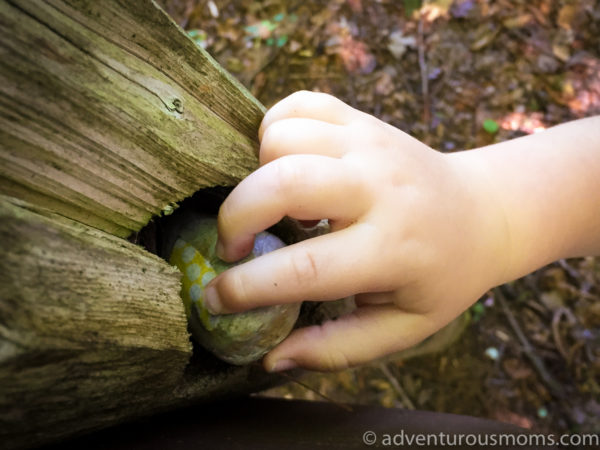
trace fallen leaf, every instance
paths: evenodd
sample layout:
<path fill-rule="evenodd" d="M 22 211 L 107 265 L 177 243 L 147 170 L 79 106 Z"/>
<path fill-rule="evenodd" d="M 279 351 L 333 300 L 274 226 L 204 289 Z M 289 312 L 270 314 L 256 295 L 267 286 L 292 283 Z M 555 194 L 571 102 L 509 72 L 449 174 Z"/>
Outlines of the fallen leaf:
<path fill-rule="evenodd" d="M 498 35 L 499 29 L 495 29 L 485 26 L 484 28 L 480 28 L 476 34 L 476 40 L 472 43 L 470 47 L 472 51 L 478 51 L 482 49 L 488 45 L 493 42 L 497 35 Z"/>
<path fill-rule="evenodd" d="M 542 120 L 544 116 L 540 113 L 531 113 L 528 115 L 521 112 L 516 112 L 506 115 L 500 122 L 500 127 L 505 130 L 520 131 L 529 134 L 540 132 L 547 128 Z"/>
<path fill-rule="evenodd" d="M 572 26 L 571 25 L 575 17 L 576 11 L 576 5 L 572 4 L 565 4 L 560 10 L 557 17 L 557 23 L 562 29 L 570 30 Z"/>
<path fill-rule="evenodd" d="M 360 0 L 347 0 L 348 3 L 350 7 L 354 13 L 361 13 L 363 9 L 362 6 L 362 1 Z"/>
<path fill-rule="evenodd" d="M 536 63 L 537 66 L 542 73 L 552 73 L 556 72 L 559 67 L 559 63 L 556 59 L 549 55 L 541 53 L 538 57 Z"/>
<path fill-rule="evenodd" d="M 502 365 L 507 374 L 514 380 L 524 379 L 530 377 L 533 373 L 532 369 L 525 363 L 521 360 L 515 358 L 511 358 L 503 361 Z"/>
<path fill-rule="evenodd" d="M 392 32 L 389 36 L 389 42 L 387 48 L 392 54 L 395 58 L 400 59 L 404 54 L 408 48 L 415 48 L 417 43 L 415 36 L 404 36 L 401 30 Z"/>
<path fill-rule="evenodd" d="M 341 40 L 341 44 L 337 49 L 336 53 L 340 56 L 346 69 L 351 73 L 356 73 L 367 74 L 372 72 L 376 65 L 375 57 L 370 53 L 368 47 L 363 42 L 355 40 L 350 36 L 346 36 Z"/>
<path fill-rule="evenodd" d="M 386 96 L 391 94 L 395 89 L 394 83 L 391 75 L 386 72 L 382 72 L 381 76 L 378 79 L 375 85 L 375 91 L 377 94 Z"/>
<path fill-rule="evenodd" d="M 423 4 L 420 10 L 421 17 L 427 22 L 431 22 L 435 21 L 439 17 L 447 16 L 450 8 L 454 0 L 429 0 Z"/>
<path fill-rule="evenodd" d="M 210 0 L 207 4 L 211 15 L 214 18 L 218 18 L 219 16 L 219 11 L 217 5 L 213 2 L 215 1 Z"/>
<path fill-rule="evenodd" d="M 521 28 L 529 24 L 532 20 L 532 15 L 527 13 L 506 19 L 502 22 L 504 26 L 509 29 Z"/>
<path fill-rule="evenodd" d="M 523 428 L 530 429 L 533 427 L 533 423 L 530 419 L 525 416 L 514 413 L 510 411 L 496 411 L 494 414 L 495 419 L 505 423 L 516 425 Z"/>
<path fill-rule="evenodd" d="M 561 44 L 557 43 L 552 45 L 552 51 L 555 57 L 564 62 L 568 61 L 570 57 L 570 51 L 568 46 L 564 44 Z"/>
<path fill-rule="evenodd" d="M 295 40 L 291 40 L 290 43 L 289 48 L 288 46 L 290 52 L 293 53 L 297 52 L 302 46 L 303 45 L 299 42 Z"/>
<path fill-rule="evenodd" d="M 563 306 L 564 306 L 564 301 L 561 295 L 556 291 L 551 291 L 549 292 L 543 292 L 540 296 L 540 300 L 548 309 L 553 311 Z"/>

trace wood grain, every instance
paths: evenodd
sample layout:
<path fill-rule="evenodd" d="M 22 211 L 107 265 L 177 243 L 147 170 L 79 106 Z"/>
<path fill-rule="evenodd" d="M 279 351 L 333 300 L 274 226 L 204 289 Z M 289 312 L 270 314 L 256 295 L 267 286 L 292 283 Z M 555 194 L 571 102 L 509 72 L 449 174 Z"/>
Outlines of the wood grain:
<path fill-rule="evenodd" d="M 136 246 L 103 232 L 50 213 L 40 214 L 20 202 L 0 196 L 0 237 L 3 253 L 0 263 L 0 416 L 0 440 L 6 445 L 14 435 L 45 434 L 50 428 L 60 435 L 66 426 L 74 430 L 96 425 L 103 420 L 124 418 L 137 408 L 176 386 L 193 352 L 186 329 L 186 320 L 179 296 L 179 273 L 160 259 Z"/>
<path fill-rule="evenodd" d="M 180 274 L 163 260 L 134 245 L 106 233 L 12 198 L 0 196 L 0 240 L 3 252 L 0 261 L 0 440 L 2 448 L 19 448 L 42 444 L 189 403 L 264 388 L 277 379 L 265 374 L 259 366 L 231 367 L 198 348 L 193 353 L 180 294 Z"/>
<path fill-rule="evenodd" d="M 259 366 L 231 367 L 199 348 L 192 349 L 180 294 L 179 274 L 163 260 L 122 239 L 146 225 L 150 219 L 173 210 L 177 203 L 205 186 L 234 185 L 258 166 L 256 131 L 264 113 L 262 105 L 187 36 L 153 1 L 1 0 L 0 13 L 0 448 L 21 448 L 53 442 L 63 438 L 193 402 L 255 390 L 272 384 L 276 378 L 267 376 Z"/>
<path fill-rule="evenodd" d="M 11 0 L 0 2 L 0 140 L 0 193 L 24 199 L 35 205 L 50 206 L 55 212 L 122 237 L 140 229 L 155 215 L 159 215 L 202 187 L 218 185 L 234 185 L 257 166 L 256 131 L 265 109 L 205 52 L 196 46 L 176 24 L 152 1 L 47 1 Z"/>

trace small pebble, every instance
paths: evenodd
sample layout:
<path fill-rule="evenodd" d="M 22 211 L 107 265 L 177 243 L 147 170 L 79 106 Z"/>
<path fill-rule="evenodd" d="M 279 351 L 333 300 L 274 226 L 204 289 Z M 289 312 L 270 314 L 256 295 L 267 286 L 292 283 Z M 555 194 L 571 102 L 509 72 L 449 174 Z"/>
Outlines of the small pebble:
<path fill-rule="evenodd" d="M 497 360 L 499 357 L 499 350 L 494 347 L 490 347 L 485 350 L 485 355 L 491 359 L 493 360 Z"/>

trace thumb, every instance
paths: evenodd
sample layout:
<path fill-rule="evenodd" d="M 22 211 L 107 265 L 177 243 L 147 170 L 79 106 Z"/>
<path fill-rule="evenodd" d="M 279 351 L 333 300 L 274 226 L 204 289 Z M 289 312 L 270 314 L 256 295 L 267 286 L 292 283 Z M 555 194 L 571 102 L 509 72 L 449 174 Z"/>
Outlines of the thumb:
<path fill-rule="evenodd" d="M 334 321 L 328 321 L 321 325 L 297 329 L 281 343 L 267 354 L 263 361 L 265 369 L 271 373 L 299 367 L 321 371 L 333 371 L 355 366 L 404 349 L 417 344 L 439 328 L 435 322 L 425 315 L 404 312 L 393 305 L 372 305 L 361 307 L 349 314 L 341 317 Z"/>

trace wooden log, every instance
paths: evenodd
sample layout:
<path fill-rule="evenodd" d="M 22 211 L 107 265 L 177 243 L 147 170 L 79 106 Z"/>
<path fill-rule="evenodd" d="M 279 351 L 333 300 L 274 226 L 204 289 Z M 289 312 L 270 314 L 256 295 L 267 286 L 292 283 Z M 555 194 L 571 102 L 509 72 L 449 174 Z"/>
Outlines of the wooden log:
<path fill-rule="evenodd" d="M 10 0 L 0 2 L 0 142 L 0 192 L 47 207 L 62 215 L 122 237 L 140 229 L 154 216 L 169 210 L 178 202 L 203 187 L 235 184 L 257 166 L 256 132 L 265 108 L 201 49 L 152 1 Z"/>
<path fill-rule="evenodd" d="M 0 446 L 7 449 L 38 445 L 194 401 L 258 389 L 274 382 L 257 366 L 235 368 L 190 345 L 177 274 L 166 262 L 121 238 L 146 225 L 151 218 L 171 210 L 178 202 L 203 187 L 235 184 L 257 166 L 256 131 L 265 109 L 207 54 L 196 46 L 153 1 L 0 0 L 0 251 Z"/>
<path fill-rule="evenodd" d="M 101 231 L 11 198 L 0 196 L 0 236 L 3 252 L 0 262 L 0 440 L 3 448 L 16 448 L 45 443 L 86 430 L 95 429 L 200 399 L 258 388 L 273 382 L 274 378 L 263 377 L 258 367 L 230 367 L 206 354 L 198 354 L 194 363 L 180 295 L 179 273 L 159 258 L 130 243 Z"/>
<path fill-rule="evenodd" d="M 0 440 L 4 444 L 32 444 L 65 433 L 65 429 L 87 428 L 109 418 L 89 412 L 112 410 L 116 420 L 125 417 L 155 396 L 175 386 L 190 358 L 191 348 L 186 329 L 186 320 L 180 305 L 178 274 L 158 258 L 129 243 L 100 231 L 59 217 L 51 213 L 39 214 L 2 197 L 0 201 L 0 238 L 3 250 L 0 267 Z"/>

